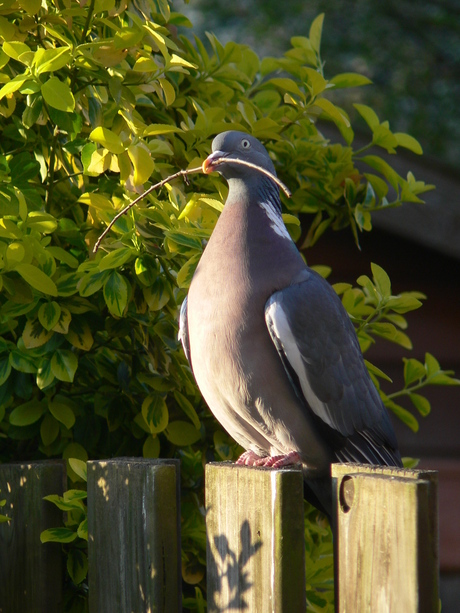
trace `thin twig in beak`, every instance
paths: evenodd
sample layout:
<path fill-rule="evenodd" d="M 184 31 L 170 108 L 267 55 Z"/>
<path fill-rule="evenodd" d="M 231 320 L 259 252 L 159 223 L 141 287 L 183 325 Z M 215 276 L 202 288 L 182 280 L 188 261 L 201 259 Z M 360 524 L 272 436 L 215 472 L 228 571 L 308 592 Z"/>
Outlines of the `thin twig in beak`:
<path fill-rule="evenodd" d="M 202 172 L 209 174 L 205 169 L 204 162 L 202 166 L 186 170 L 181 170 L 171 175 L 159 182 L 153 185 L 142 194 L 118 212 L 99 237 L 96 242 L 93 248 L 93 253 L 97 252 L 103 239 L 114 225 L 118 219 L 149 194 L 155 190 L 160 188 L 171 181 L 181 176 L 185 179 L 186 183 L 188 184 L 187 178 L 190 174 Z M 217 159 L 214 163 L 216 166 L 220 163 L 234 163 L 246 166 L 257 170 L 269 177 L 282 189 L 289 199 L 292 195 L 290 191 L 275 175 L 263 168 L 255 164 L 243 160 L 223 157 Z"/>

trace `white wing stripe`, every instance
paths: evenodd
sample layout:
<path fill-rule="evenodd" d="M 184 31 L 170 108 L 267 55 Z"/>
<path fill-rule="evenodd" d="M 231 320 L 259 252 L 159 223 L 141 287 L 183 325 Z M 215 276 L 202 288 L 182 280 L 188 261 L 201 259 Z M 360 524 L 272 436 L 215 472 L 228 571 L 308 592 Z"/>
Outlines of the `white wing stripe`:
<path fill-rule="evenodd" d="M 275 335 L 278 343 L 282 348 L 291 366 L 297 374 L 304 396 L 312 410 L 326 423 L 333 428 L 336 429 L 330 414 L 329 408 L 316 396 L 311 387 L 307 377 L 304 365 L 304 360 L 295 339 L 285 313 L 281 305 L 275 301 L 271 301 L 266 311 L 266 319 L 269 331 Z"/>

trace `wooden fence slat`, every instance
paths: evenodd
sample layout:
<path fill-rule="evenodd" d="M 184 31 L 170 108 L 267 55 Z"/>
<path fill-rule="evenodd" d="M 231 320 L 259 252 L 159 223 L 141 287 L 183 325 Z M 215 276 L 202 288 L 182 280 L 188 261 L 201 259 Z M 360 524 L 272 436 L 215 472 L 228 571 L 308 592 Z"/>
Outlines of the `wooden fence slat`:
<path fill-rule="evenodd" d="M 407 470 L 349 464 L 337 464 L 332 466 L 337 528 L 335 543 L 336 577 L 336 612 L 343 613 L 351 611 L 382 613 L 438 613 L 438 575 L 439 569 L 437 490 L 437 471 Z"/>
<path fill-rule="evenodd" d="M 63 573 L 61 545 L 57 543 L 41 543 L 40 535 L 43 530 L 62 525 L 62 511 L 48 501 L 44 501 L 43 497 L 52 494 L 62 495 L 65 487 L 65 464 L 61 461 L 35 461 L 30 463 L 0 464 L 0 499 L 6 499 L 6 504 L 1 510 L 2 514 L 12 517 L 12 522 L 0 523 L 0 613 L 61 613 L 63 607 L 62 596 Z"/>
<path fill-rule="evenodd" d="M 277 470 L 239 466 L 226 463 L 212 463 L 206 465 L 206 508 L 208 613 L 214 613 L 222 611 L 272 613 L 302 613 L 306 609 L 303 480 L 301 469 L 287 469 Z"/>
<path fill-rule="evenodd" d="M 157 460 L 134 458 L 118 458 L 109 460 L 88 462 L 88 547 L 89 611 L 93 613 L 136 612 L 175 613 L 181 611 L 181 589 L 179 460 Z"/>

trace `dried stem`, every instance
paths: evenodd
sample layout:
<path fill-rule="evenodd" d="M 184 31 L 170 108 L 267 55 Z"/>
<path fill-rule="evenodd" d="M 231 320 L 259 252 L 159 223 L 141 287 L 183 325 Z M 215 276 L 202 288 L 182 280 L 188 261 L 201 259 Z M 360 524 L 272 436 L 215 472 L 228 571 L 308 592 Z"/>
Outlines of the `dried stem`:
<path fill-rule="evenodd" d="M 273 180 L 284 192 L 287 197 L 291 198 L 292 194 L 285 184 L 275 175 L 269 171 L 257 165 L 247 161 L 236 158 L 232 158 L 222 157 L 212 161 L 212 167 L 217 166 L 221 163 L 229 163 L 234 164 L 234 163 L 246 166 L 255 169 L 264 174 Z"/>
<path fill-rule="evenodd" d="M 127 212 L 135 205 L 153 191 L 161 187 L 172 180 L 181 176 L 186 176 L 193 173 L 202 172 L 202 166 L 187 170 L 181 170 L 155 184 L 117 213 L 104 231 L 99 237 L 94 246 L 93 253 L 96 253 L 99 247 L 101 242 L 106 235 L 119 218 L 123 216 Z"/>
<path fill-rule="evenodd" d="M 107 234 L 119 218 L 123 216 L 127 212 L 135 205 L 153 191 L 163 186 L 173 180 L 181 176 L 185 178 L 191 174 L 201 172 L 208 174 L 210 170 L 205 170 L 204 164 L 202 166 L 191 169 L 178 171 L 152 186 L 116 214 L 107 227 L 99 237 L 96 242 L 93 249 L 93 253 L 97 252 L 103 239 Z M 263 168 L 250 162 L 234 158 L 227 158 L 223 157 L 213 161 L 213 167 L 226 162 L 240 164 L 257 170 L 269 177 L 283 190 L 287 197 L 291 198 L 291 192 L 275 175 Z"/>

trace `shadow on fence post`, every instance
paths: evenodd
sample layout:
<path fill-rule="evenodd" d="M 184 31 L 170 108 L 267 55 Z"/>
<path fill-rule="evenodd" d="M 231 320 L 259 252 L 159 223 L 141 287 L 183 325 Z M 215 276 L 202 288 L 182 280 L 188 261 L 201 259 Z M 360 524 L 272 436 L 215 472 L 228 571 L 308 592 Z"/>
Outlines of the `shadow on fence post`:
<path fill-rule="evenodd" d="M 355 464 L 334 464 L 332 468 L 333 488 L 337 518 L 337 527 L 335 543 L 336 585 L 336 611 L 340 613 L 352 611 L 371 611 L 375 613 L 437 613 L 439 605 L 438 596 L 439 577 L 437 477 L 437 471 L 408 470 L 366 466 Z"/>
<path fill-rule="evenodd" d="M 63 607 L 62 596 L 63 569 L 61 547 L 59 543 L 41 543 L 40 535 L 43 530 L 62 524 L 62 511 L 42 498 L 46 495 L 55 494 L 62 495 L 65 488 L 65 462 L 59 461 L 39 461 L 0 465 L 0 499 L 6 499 L 6 504 L 1 510 L 4 515 L 11 517 L 13 521 L 0 524 L 0 612 L 61 613 Z"/>
<path fill-rule="evenodd" d="M 296 468 L 278 470 L 248 467 L 225 463 L 206 464 L 206 506 L 208 613 L 214 613 L 223 611 L 242 612 L 255 611 L 275 613 L 289 612 L 298 613 L 304 612 L 306 607 L 303 482 L 302 471 Z"/>
<path fill-rule="evenodd" d="M 141 612 L 176 613 L 181 611 L 181 589 L 179 460 L 156 460 L 133 458 L 119 458 L 109 460 L 88 462 L 88 545 L 89 613 Z"/>

